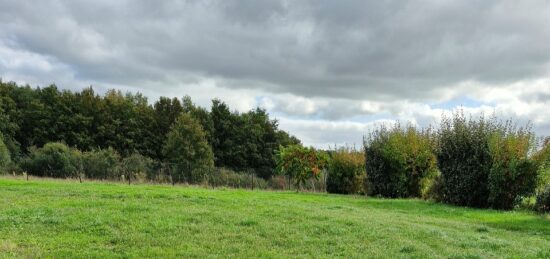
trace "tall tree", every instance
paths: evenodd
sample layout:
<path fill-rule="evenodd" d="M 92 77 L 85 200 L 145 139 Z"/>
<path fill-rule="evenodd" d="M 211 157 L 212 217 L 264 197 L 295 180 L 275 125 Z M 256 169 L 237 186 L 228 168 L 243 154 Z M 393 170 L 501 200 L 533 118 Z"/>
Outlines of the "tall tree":
<path fill-rule="evenodd" d="M 206 173 L 214 166 L 213 153 L 211 148 L 208 144 L 205 133 L 200 124 L 187 113 L 182 113 L 177 119 L 167 136 L 166 142 L 163 148 L 163 154 L 168 162 L 173 166 L 173 177 L 178 181 L 198 182 L 202 180 Z"/>

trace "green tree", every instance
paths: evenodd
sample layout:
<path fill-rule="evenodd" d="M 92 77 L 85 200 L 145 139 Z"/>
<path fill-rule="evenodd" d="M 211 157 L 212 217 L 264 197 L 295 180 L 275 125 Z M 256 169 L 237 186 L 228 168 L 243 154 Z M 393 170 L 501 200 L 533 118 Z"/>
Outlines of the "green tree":
<path fill-rule="evenodd" d="M 4 172 L 5 169 L 11 162 L 10 154 L 8 149 L 3 140 L 3 137 L 1 133 L 0 134 L 0 172 Z"/>
<path fill-rule="evenodd" d="M 213 153 L 211 148 L 208 144 L 205 133 L 200 124 L 187 113 L 182 113 L 176 120 L 167 136 L 166 142 L 163 148 L 163 153 L 167 162 L 174 166 L 172 176 L 174 181 L 187 181 L 193 183 L 199 182 L 203 180 L 205 176 L 214 166 Z"/>

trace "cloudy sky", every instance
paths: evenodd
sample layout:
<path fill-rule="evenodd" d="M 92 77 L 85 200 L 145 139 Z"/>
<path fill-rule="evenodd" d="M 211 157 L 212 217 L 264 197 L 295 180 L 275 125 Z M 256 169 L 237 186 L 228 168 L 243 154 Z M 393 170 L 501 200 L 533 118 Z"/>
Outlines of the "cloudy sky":
<path fill-rule="evenodd" d="M 0 76 L 2 80 L 44 86 L 55 82 L 60 88 L 76 90 L 91 85 L 100 92 L 112 88 L 143 92 L 152 101 L 161 96 L 181 97 L 189 94 L 198 104 L 208 107 L 212 98 L 220 98 L 239 111 L 245 111 L 258 106 L 265 108 L 279 120 L 282 128 L 299 137 L 306 144 L 321 147 L 337 144 L 359 145 L 364 134 L 375 125 L 400 120 L 422 125 L 437 122 L 441 116 L 459 107 L 472 114 L 485 113 L 532 123 L 539 135 L 550 135 L 550 1 L 510 1 L 502 0 L 466 1 L 424 0 L 420 1 L 342 0 L 265 1 L 259 0 L 119 1 L 104 0 L 86 1 L 26 1 L 0 0 Z"/>

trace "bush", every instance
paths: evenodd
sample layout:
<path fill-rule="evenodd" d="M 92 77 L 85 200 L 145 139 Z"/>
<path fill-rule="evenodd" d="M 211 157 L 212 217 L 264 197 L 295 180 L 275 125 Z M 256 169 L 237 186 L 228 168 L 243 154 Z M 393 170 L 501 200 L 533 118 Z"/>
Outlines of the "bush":
<path fill-rule="evenodd" d="M 341 148 L 332 153 L 332 156 L 328 168 L 327 182 L 326 183 L 327 192 L 331 193 L 352 194 L 364 193 L 364 181 L 366 177 L 365 164 L 365 156 L 363 152 L 359 152 L 348 148 Z"/>
<path fill-rule="evenodd" d="M 84 171 L 86 178 L 99 179 L 119 179 L 120 173 L 120 156 L 114 149 L 110 148 L 90 151 L 83 154 L 83 159 Z"/>
<path fill-rule="evenodd" d="M 521 197 L 534 194 L 537 183 L 537 176 L 538 166 L 536 162 L 528 157 L 533 147 L 533 134 L 528 130 L 521 129 L 517 130 L 511 127 L 505 125 L 500 127 L 500 129 L 490 137 L 489 142 L 492 164 L 489 172 L 488 183 L 489 194 L 488 201 L 490 207 L 498 209 L 513 209 Z"/>
<path fill-rule="evenodd" d="M 442 192 L 439 196 L 442 201 L 458 205 L 476 207 L 491 207 L 499 209 L 512 209 L 522 196 L 532 194 L 535 189 L 537 177 L 537 163 L 529 157 L 534 145 L 533 136 L 529 128 L 515 128 L 510 120 L 504 123 L 493 120 L 486 120 L 483 116 L 476 120 L 471 118 L 466 119 L 462 112 L 457 112 L 450 118 L 443 118 L 439 134 L 438 163 L 441 172 Z"/>
<path fill-rule="evenodd" d="M 393 198 L 402 197 L 420 197 L 422 189 L 421 180 L 432 172 L 436 170 L 436 160 L 433 150 L 433 142 L 431 138 L 430 130 L 418 131 L 415 127 L 409 126 L 404 128 L 398 124 L 391 128 L 382 127 L 372 132 L 365 140 L 366 169 L 370 194 Z"/>
<path fill-rule="evenodd" d="M 546 186 L 550 184 L 550 137 L 547 137 L 544 141 L 541 149 L 533 156 L 533 160 L 536 161 L 539 168 L 538 171 L 537 187 L 537 191 L 543 191 Z"/>
<path fill-rule="evenodd" d="M 538 212 L 545 213 L 550 212 L 550 184 L 548 184 L 537 196 L 535 207 Z"/>
<path fill-rule="evenodd" d="M 22 169 L 31 175 L 63 178 L 68 177 L 73 177 L 77 176 L 81 168 L 80 159 L 80 153 L 78 150 L 72 149 L 61 143 L 56 142 L 54 143 L 47 143 L 41 148 L 31 148 L 29 156 L 22 161 Z"/>
<path fill-rule="evenodd" d="M 443 118 L 439 134 L 438 161 L 443 188 L 440 198 L 445 202 L 459 205 L 477 207 L 487 207 L 489 194 L 488 179 L 489 173 L 491 169 L 491 154 L 489 148 L 488 138 L 494 131 L 494 124 L 486 120 L 482 117 L 478 120 L 466 119 L 463 113 L 455 113 L 452 118 Z"/>
<path fill-rule="evenodd" d="M 5 171 L 11 163 L 10 154 L 9 150 L 8 149 L 3 140 L 2 134 L 0 132 L 0 173 L 4 173 Z"/>
<path fill-rule="evenodd" d="M 151 158 L 143 156 L 137 153 L 135 153 L 125 158 L 121 161 L 120 168 L 121 172 L 124 177 L 129 183 L 133 180 L 142 180 L 148 178 L 151 174 L 152 169 L 153 171 L 153 165 L 154 161 Z"/>

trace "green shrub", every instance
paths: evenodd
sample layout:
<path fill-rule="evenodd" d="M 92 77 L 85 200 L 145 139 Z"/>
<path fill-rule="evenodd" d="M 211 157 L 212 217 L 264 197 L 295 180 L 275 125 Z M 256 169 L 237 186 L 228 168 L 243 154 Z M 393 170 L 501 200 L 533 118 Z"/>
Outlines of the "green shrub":
<path fill-rule="evenodd" d="M 536 161 L 539 168 L 538 170 L 537 191 L 542 191 L 546 186 L 550 184 L 550 137 L 547 137 L 544 141 L 541 149 L 537 151 L 533 157 L 533 160 Z"/>
<path fill-rule="evenodd" d="M 72 149 L 61 143 L 56 142 L 54 143 L 47 143 L 41 148 L 31 148 L 29 156 L 23 160 L 21 166 L 23 170 L 32 175 L 41 176 L 66 178 L 65 177 L 76 177 L 81 167 L 79 163 L 79 157 L 80 153 L 76 150 Z"/>
<path fill-rule="evenodd" d="M 120 175 L 120 156 L 115 150 L 111 148 L 103 149 L 90 151 L 83 154 L 83 159 L 84 171 L 86 178 L 97 179 L 111 179 L 118 180 Z"/>
<path fill-rule="evenodd" d="M 420 131 L 411 126 L 402 127 L 398 124 L 391 128 L 382 127 L 372 132 L 365 140 L 366 169 L 370 194 L 393 198 L 402 197 L 420 197 L 422 189 L 421 180 L 432 172 L 436 170 L 436 160 L 433 150 L 433 142 L 431 138 L 430 130 Z"/>
<path fill-rule="evenodd" d="M 523 196 L 532 194 L 535 190 L 537 178 L 538 163 L 529 157 L 533 150 L 534 138 L 529 128 L 515 128 L 510 120 L 504 123 L 492 119 L 487 121 L 483 116 L 478 119 L 466 118 L 462 112 L 455 112 L 451 118 L 443 118 L 439 134 L 438 163 L 441 172 L 442 188 L 439 197 L 442 201 L 458 205 L 476 207 L 491 207 L 499 209 L 511 209 L 520 201 Z"/>
<path fill-rule="evenodd" d="M 11 163 L 10 154 L 9 150 L 8 149 L 3 140 L 2 134 L 0 132 L 0 173 L 5 173 L 5 171 Z"/>
<path fill-rule="evenodd" d="M 490 135 L 494 133 L 494 123 L 486 120 L 482 117 L 478 120 L 466 119 L 462 112 L 457 112 L 450 118 L 443 118 L 439 134 L 438 143 L 439 143 L 437 159 L 443 185 L 443 189 L 440 198 L 445 202 L 459 205 L 477 207 L 487 207 L 489 194 L 488 178 L 492 163 L 488 140 Z"/>
<path fill-rule="evenodd" d="M 545 213 L 550 212 L 550 184 L 548 184 L 537 196 L 535 207 L 538 212 Z"/>
<path fill-rule="evenodd" d="M 348 148 L 341 148 L 332 153 L 332 154 L 328 168 L 328 173 L 326 185 L 327 185 L 327 192 L 332 193 L 353 194 L 364 193 L 364 181 L 366 177 L 365 164 L 365 156 L 363 152 L 359 152 Z"/>
<path fill-rule="evenodd" d="M 489 172 L 488 183 L 489 194 L 488 201 L 490 207 L 498 209 L 513 209 L 517 202 L 519 202 L 521 197 L 534 194 L 537 182 L 537 176 L 538 166 L 536 162 L 528 157 L 533 148 L 533 135 L 529 130 L 523 129 L 516 130 L 513 128 L 505 125 L 499 127 L 500 129 L 490 137 L 489 142 L 492 164 Z"/>
<path fill-rule="evenodd" d="M 122 159 L 120 166 L 120 170 L 126 181 L 131 182 L 131 181 L 142 180 L 147 179 L 153 169 L 153 165 L 154 161 L 151 158 L 143 156 L 137 153 L 131 155 Z"/>

